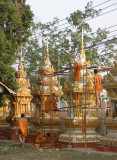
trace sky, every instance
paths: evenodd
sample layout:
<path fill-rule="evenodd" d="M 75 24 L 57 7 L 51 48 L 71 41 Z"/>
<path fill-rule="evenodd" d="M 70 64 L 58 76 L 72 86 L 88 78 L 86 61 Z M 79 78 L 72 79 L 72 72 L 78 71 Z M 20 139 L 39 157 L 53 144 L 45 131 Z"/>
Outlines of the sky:
<path fill-rule="evenodd" d="M 26 0 L 26 3 L 30 5 L 32 11 L 35 16 L 34 17 L 34 21 L 37 22 L 41 21 L 42 23 L 46 23 L 53 20 L 54 17 L 56 17 L 60 19 L 61 20 L 65 19 L 65 18 L 70 16 L 70 14 L 78 10 L 84 11 L 86 4 L 91 0 Z M 117 10 L 116 10 L 112 12 L 104 15 L 102 16 L 100 16 L 89 21 L 88 22 L 92 28 L 94 32 L 98 29 L 96 28 L 101 28 L 103 29 L 108 27 L 117 24 L 116 20 L 117 14 Z M 114 9 L 117 9 L 117 0 L 92 0 L 93 4 L 93 7 L 98 5 L 102 3 L 104 3 L 104 4 L 101 5 L 95 8 L 96 9 L 103 9 L 103 8 L 110 6 L 109 8 L 102 10 L 102 14 L 103 13 L 110 11 Z M 111 34 L 112 36 L 117 34 L 117 31 L 115 31 L 113 30 L 117 30 L 117 26 L 113 27 L 115 28 L 111 28 L 108 30 L 113 31 Z M 69 23 L 68 25 L 64 25 L 60 28 L 59 29 L 69 26 Z M 66 23 L 66 21 L 62 21 L 59 25 Z M 106 3 L 103 2 L 108 2 Z M 112 6 L 109 5 L 114 5 Z"/>
<path fill-rule="evenodd" d="M 61 20 L 67 18 L 65 17 L 69 17 L 70 13 L 72 13 L 78 10 L 84 11 L 86 4 L 91 0 L 27 0 L 26 3 L 30 5 L 33 12 L 35 16 L 34 20 L 37 22 L 40 21 L 45 23 L 53 20 L 54 17 L 58 17 Z M 107 14 L 93 19 L 88 22 L 92 27 L 94 31 L 95 30 L 98 28 L 105 28 L 112 25 L 116 24 L 117 10 L 116 10 L 112 12 Z M 101 9 L 106 7 L 110 5 L 112 5 L 116 3 L 116 5 L 112 6 L 111 7 L 106 9 L 102 11 L 102 13 L 107 12 L 113 9 L 116 9 L 117 7 L 117 0 L 92 0 L 93 4 L 93 6 L 95 6 L 104 2 L 108 1 L 108 2 L 100 6 L 95 8 L 96 9 Z M 64 23 L 63 21 L 62 23 Z"/>

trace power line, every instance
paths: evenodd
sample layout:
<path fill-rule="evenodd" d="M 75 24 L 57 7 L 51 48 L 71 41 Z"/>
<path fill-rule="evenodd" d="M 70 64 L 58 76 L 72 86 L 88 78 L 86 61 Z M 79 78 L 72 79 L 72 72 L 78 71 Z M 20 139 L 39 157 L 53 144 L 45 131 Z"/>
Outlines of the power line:
<path fill-rule="evenodd" d="M 113 50 L 113 52 L 105 53 L 106 54 L 101 54 L 97 56 L 87 59 L 87 60 L 91 60 L 95 58 L 100 58 L 98 57 L 108 55 L 116 52 L 114 52 Z"/>
<path fill-rule="evenodd" d="M 98 51 L 101 50 L 105 49 L 105 45 L 104 47 L 105 44 L 102 44 L 100 48 L 98 48 Z M 109 47 L 110 47 L 110 46 L 109 45 Z M 94 46 L 94 48 L 95 48 L 95 47 Z"/>
<path fill-rule="evenodd" d="M 109 11 L 101 14 L 95 17 L 94 18 L 98 18 L 97 17 L 107 14 L 116 10 L 117 10 L 117 8 L 114 9 Z M 85 22 L 90 20 L 93 19 L 93 18 L 92 18 L 85 20 Z M 112 6 L 111 4 L 110 6 L 105 8 L 103 9 L 110 8 L 111 5 Z M 117 4 L 116 2 L 115 5 Z"/>
<path fill-rule="evenodd" d="M 109 29 L 114 27 L 117 26 L 117 24 L 110 26 L 106 28 L 103 28 L 101 31 Z M 96 33 L 98 32 L 95 32 L 91 33 L 87 34 L 87 35 L 91 35 Z M 36 38 L 40 37 L 41 36 L 36 36 Z M 110 33 L 111 33 L 111 32 L 110 31 Z"/>
<path fill-rule="evenodd" d="M 114 27 L 117 26 L 117 24 L 110 26 L 101 30 L 101 31 L 109 29 Z M 98 32 L 94 32 L 86 35 L 90 35 L 96 33 Z"/>
<path fill-rule="evenodd" d="M 91 20 L 100 16 L 105 15 L 114 11 L 117 10 L 117 8 L 112 10 L 111 10 L 107 12 L 103 13 L 102 14 L 95 17 L 89 19 L 83 22 L 85 22 Z M 70 25 L 68 26 L 67 26 L 63 28 L 56 30 L 54 33 L 61 30 L 71 27 L 73 26 Z M 49 35 L 48 33 L 47 35 Z"/>
<path fill-rule="evenodd" d="M 98 17 L 112 12 L 116 10 L 117 10 L 117 8 L 109 11 L 96 16 L 83 21 L 84 22 L 86 22 L 93 19 Z M 67 26 L 63 28 L 61 28 L 53 32 L 56 32 L 60 30 L 62 30 L 66 28 L 73 27 L 70 25 L 68 26 Z M 64 25 L 68 24 L 68 22 L 63 24 L 62 24 L 58 26 L 51 28 L 54 29 L 60 27 Z M 108 6 L 102 9 L 103 10 L 111 7 L 117 4 L 116 2 L 115 4 Z M 48 36 L 48 33 L 44 33 L 47 34 Z"/>
<path fill-rule="evenodd" d="M 102 9 L 103 10 L 104 10 L 113 6 L 117 5 L 117 3 L 115 3 L 113 4 L 108 6 Z M 68 22 L 63 24 L 62 24 L 58 26 L 52 28 L 52 29 L 58 27 L 60 27 L 64 25 L 68 24 Z M 90 19 L 85 20 L 85 22 L 91 19 L 93 18 L 88 18 Z M 101 13 L 100 17 L 102 15 Z M 97 17 L 97 16 L 96 15 L 96 17 Z M 94 18 L 95 18 L 95 17 L 94 16 Z"/>
<path fill-rule="evenodd" d="M 112 0 L 109 0 L 102 3 L 89 9 L 93 9 L 93 8 L 96 8 L 98 6 L 102 5 L 103 4 L 107 3 L 108 2 Z M 101 10 L 107 9 L 108 8 L 112 7 L 112 6 L 116 5 L 117 3 L 115 3 L 104 8 L 103 8 Z M 52 29 L 56 28 L 56 27 L 59 27 L 68 24 L 68 22 L 54 27 Z M 71 25 L 70 26 L 67 26 L 67 27 L 71 27 Z M 55 32 L 59 30 L 56 30 Z M 47 30 L 46 28 L 45 30 Z M 82 11 L 85 12 L 85 11 Z M 95 18 L 95 17 L 92 17 Z M 61 29 L 58 29 L 61 30 Z M 96 16 L 97 17 L 97 16 Z M 91 18 L 92 19 L 92 18 Z M 90 19 L 89 20 L 90 20 Z M 62 20 L 61 20 L 62 21 Z M 66 28 L 66 27 L 65 28 Z"/>
<path fill-rule="evenodd" d="M 91 60 L 96 58 L 100 58 L 98 57 L 108 55 L 116 52 L 114 52 L 113 50 L 113 52 L 105 53 L 106 54 L 101 54 L 97 56 L 89 58 L 87 58 L 87 60 Z M 63 72 L 70 69 L 68 68 L 60 68 L 62 69 L 61 72 Z M 58 73 L 59 72 L 61 71 L 56 71 L 54 74 Z M 36 72 L 38 71 L 34 71 L 32 72 Z M 53 67 L 56 68 L 58 67 Z M 66 73 L 67 72 L 65 72 L 65 73 Z"/>
<path fill-rule="evenodd" d="M 113 35 L 112 35 L 104 39 L 103 40 L 102 42 L 101 42 L 96 45 L 91 45 L 90 47 L 86 46 L 86 43 L 85 46 L 85 50 L 89 50 L 87 49 L 92 47 L 93 48 L 98 46 L 102 44 L 103 42 L 104 41 L 105 42 L 104 40 L 108 39 L 112 37 L 113 37 L 113 38 L 109 41 L 114 40 L 114 35 L 115 37 L 117 34 Z M 96 43 L 98 41 L 93 41 L 90 43 Z M 114 30 L 109 33 L 111 33 L 117 31 L 117 30 Z M 72 45 L 72 43 L 69 44 Z M 88 44 L 90 44 L 89 42 Z M 103 45 L 104 45 L 105 44 L 103 44 Z"/>
<path fill-rule="evenodd" d="M 105 1 L 89 9 L 92 9 L 102 5 L 103 4 L 107 3 L 108 2 L 112 0 L 108 0 L 106 1 Z M 57 21 L 60 22 L 66 20 L 66 18 L 64 19 Z M 83 12 L 85 12 L 84 10 Z"/>
<path fill-rule="evenodd" d="M 85 50 L 84 48 L 85 51 L 89 49 L 90 48 L 98 48 L 98 50 L 101 49 L 97 47 L 101 46 L 99 45 L 104 46 L 106 42 L 111 41 L 115 39 L 117 39 L 115 36 L 117 35 L 117 34 L 114 35 L 110 36 L 104 39 L 103 40 L 103 41 L 95 45 L 94 44 L 89 46 L 90 45 L 86 46 L 85 44 Z M 92 43 L 96 42 L 97 41 L 93 41 Z M 108 39 L 112 37 L 113 37 L 112 39 Z M 105 39 L 106 41 L 104 41 Z M 117 30 L 116 29 L 116 31 L 117 31 Z M 107 39 L 108 40 L 106 40 L 106 39 Z M 105 42 L 105 43 L 104 44 L 104 42 Z M 72 45 L 72 44 L 71 43 L 71 45 Z"/>
<path fill-rule="evenodd" d="M 85 48 L 85 50 L 88 50 L 89 48 L 94 48 L 100 45 L 100 44 L 101 46 L 104 45 L 106 43 L 115 39 L 117 39 L 117 38 L 114 38 L 114 37 L 113 38 L 97 44 L 97 45 L 93 45 Z M 109 38 L 112 37 L 111 35 L 110 37 L 107 37 Z M 117 34 L 112 36 L 116 36 Z M 43 60 L 44 58 L 42 58 Z M 101 44 L 103 44 L 101 45 Z M 17 63 L 16 64 L 17 64 Z"/>
<path fill-rule="evenodd" d="M 89 43 L 86 43 L 85 46 L 88 44 L 89 44 L 97 42 L 96 40 Z M 113 30 L 109 32 L 109 34 L 113 32 L 117 31 L 117 29 L 115 30 Z M 112 36 L 110 36 L 106 38 L 102 39 L 104 40 L 114 36 L 113 34 Z"/>
<path fill-rule="evenodd" d="M 107 12 L 103 13 L 102 14 L 87 20 L 87 21 L 90 20 L 91 20 L 100 16 L 105 15 L 114 11 L 117 10 L 117 8 L 114 9 Z M 57 32 L 60 33 L 57 31 L 63 31 L 61 30 L 66 29 L 70 27 L 74 27 L 70 25 L 65 27 L 64 27 L 53 32 L 51 33 L 55 33 Z M 45 32 L 46 37 L 47 36 L 52 35 L 48 33 L 47 35 Z M 37 38 L 39 37 L 41 36 L 37 36 Z M 84 20 L 84 22 L 85 22 L 85 21 Z"/>
<path fill-rule="evenodd" d="M 99 43 L 96 45 L 92 45 L 88 47 L 86 47 L 86 49 L 93 48 L 94 48 L 102 44 L 104 44 L 111 41 L 115 39 L 117 39 L 116 37 L 111 39 L 110 39 L 103 42 Z M 117 34 L 115 35 L 112 36 L 116 36 Z M 111 35 L 109 38 L 112 37 Z"/>
<path fill-rule="evenodd" d="M 117 39 L 117 38 L 113 36 L 116 36 L 117 34 L 110 36 L 105 39 L 103 39 L 107 41 L 104 41 L 95 45 L 85 46 L 85 50 L 84 48 L 85 51 L 91 48 L 98 48 L 98 50 L 101 49 L 97 47 L 102 46 L 106 45 L 104 44 L 111 41 L 115 39 Z M 112 38 L 110 37 L 114 37 L 112 39 L 108 39 L 108 38 Z M 106 40 L 107 38 L 108 40 Z M 117 31 L 117 30 L 116 29 L 116 31 Z"/>

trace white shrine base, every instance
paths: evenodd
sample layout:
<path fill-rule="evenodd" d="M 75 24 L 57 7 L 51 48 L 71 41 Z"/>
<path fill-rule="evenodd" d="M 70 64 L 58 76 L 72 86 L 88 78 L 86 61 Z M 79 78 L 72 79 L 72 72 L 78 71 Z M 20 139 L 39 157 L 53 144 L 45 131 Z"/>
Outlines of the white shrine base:
<path fill-rule="evenodd" d="M 98 118 L 96 117 L 87 117 L 86 120 L 87 120 L 86 125 L 87 126 L 86 129 L 86 133 L 83 132 L 83 130 L 82 123 L 80 126 L 79 122 L 81 122 L 82 118 L 83 117 L 78 117 L 80 118 L 72 118 L 72 122 L 71 127 L 72 125 L 71 129 L 67 128 L 67 131 L 64 133 L 60 134 L 59 138 L 59 142 L 65 143 L 69 144 L 68 143 L 74 144 L 72 145 L 79 146 L 77 145 L 81 146 L 81 144 L 85 144 L 85 143 L 89 144 L 98 143 L 100 142 L 101 136 L 95 131 L 96 127 L 94 126 L 97 126 L 99 122 Z M 66 117 L 64 120 L 64 122 L 68 123 L 68 121 L 70 121 L 69 117 Z M 92 145 L 89 146 L 93 147 Z"/>

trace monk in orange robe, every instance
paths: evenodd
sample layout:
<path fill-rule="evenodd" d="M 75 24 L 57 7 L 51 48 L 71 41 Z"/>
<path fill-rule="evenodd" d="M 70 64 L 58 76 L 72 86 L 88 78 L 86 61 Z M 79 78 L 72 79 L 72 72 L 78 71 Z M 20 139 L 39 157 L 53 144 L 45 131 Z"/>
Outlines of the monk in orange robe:
<path fill-rule="evenodd" d="M 25 139 L 25 138 L 27 135 L 28 127 L 28 123 L 26 118 L 25 118 L 23 113 L 22 112 L 21 117 L 18 121 L 18 127 L 16 133 L 19 129 L 19 139 L 22 145 L 22 147 L 24 147 Z"/>
<path fill-rule="evenodd" d="M 102 100 L 101 96 L 102 88 L 102 84 L 101 84 L 103 80 L 101 76 L 102 75 L 97 74 L 97 69 L 94 69 L 94 75 L 95 73 L 94 78 L 94 90 L 96 94 L 96 107 L 99 107 L 98 98 L 100 99 L 100 107 L 102 107 Z"/>
<path fill-rule="evenodd" d="M 45 104 L 45 110 L 57 110 L 58 109 L 57 105 L 57 101 L 58 101 L 56 96 L 54 92 L 52 95 L 52 97 L 47 98 L 47 100 Z"/>
<path fill-rule="evenodd" d="M 38 133 L 38 135 L 37 135 L 35 143 L 38 144 L 42 145 L 47 143 L 48 138 L 48 134 L 50 137 L 50 134 L 48 133 L 46 134 L 42 133 Z"/>
<path fill-rule="evenodd" d="M 78 81 L 79 83 L 80 79 L 80 71 L 82 68 L 82 64 L 80 63 L 75 63 L 74 67 L 74 71 L 76 78 Z"/>

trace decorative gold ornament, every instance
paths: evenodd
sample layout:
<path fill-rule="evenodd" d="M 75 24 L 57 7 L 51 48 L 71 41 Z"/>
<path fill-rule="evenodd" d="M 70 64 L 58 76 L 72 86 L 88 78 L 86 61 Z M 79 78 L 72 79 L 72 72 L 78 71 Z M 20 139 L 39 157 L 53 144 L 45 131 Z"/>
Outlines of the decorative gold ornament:
<path fill-rule="evenodd" d="M 10 114 L 12 116 L 20 117 L 22 112 L 23 113 L 24 113 L 26 117 L 29 116 L 31 116 L 30 107 L 30 102 L 32 98 L 32 96 L 29 89 L 28 89 L 30 86 L 29 80 L 26 80 L 26 75 L 27 77 L 26 71 L 24 71 L 22 61 L 22 46 L 21 44 L 21 49 L 20 62 L 18 67 L 18 71 L 16 73 L 16 81 L 19 88 L 18 89 L 17 94 L 14 98 L 15 98 L 15 103 L 13 98 L 12 100 L 12 102 Z"/>
<path fill-rule="evenodd" d="M 53 66 L 51 66 L 51 63 L 49 59 L 48 42 L 48 36 L 47 39 L 47 48 L 46 57 L 44 61 L 44 64 L 45 65 L 41 66 L 40 71 L 42 75 L 38 76 L 37 79 L 36 84 L 34 88 L 32 88 L 32 93 L 35 98 L 36 102 L 35 100 L 36 105 L 36 109 L 40 111 L 40 113 L 38 111 L 36 115 L 38 117 L 39 115 L 39 113 L 42 118 L 42 109 L 45 110 L 45 104 L 48 98 L 52 96 L 51 95 L 52 93 L 56 93 L 54 94 L 58 97 L 58 101 L 63 93 L 62 90 L 62 86 L 57 87 L 58 83 L 57 77 L 53 76 L 54 70 Z M 45 117 L 46 117 L 51 114 L 48 112 L 49 113 L 44 112 Z M 55 114 L 54 115 L 54 116 L 58 116 L 58 113 L 57 113 Z M 42 103 L 43 100 L 43 105 Z M 47 121 L 46 123 L 48 123 Z M 52 75 L 49 75 L 50 74 Z"/>

